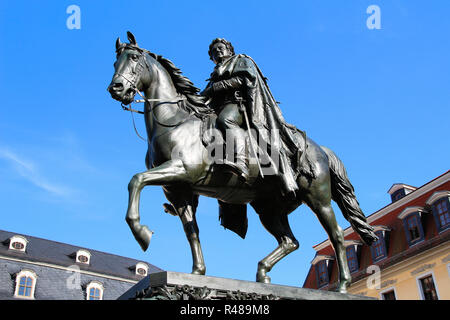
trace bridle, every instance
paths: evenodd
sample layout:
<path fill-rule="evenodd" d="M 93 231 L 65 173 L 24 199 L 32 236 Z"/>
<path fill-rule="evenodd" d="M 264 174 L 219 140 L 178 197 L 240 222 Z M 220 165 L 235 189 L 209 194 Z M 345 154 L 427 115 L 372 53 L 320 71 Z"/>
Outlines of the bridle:
<path fill-rule="evenodd" d="M 122 109 L 126 111 L 130 111 L 131 115 L 134 113 L 145 114 L 145 111 L 136 110 L 131 107 L 131 103 L 135 102 L 136 103 L 148 102 L 150 107 L 150 111 L 155 122 L 160 125 L 166 127 L 175 127 L 186 121 L 186 119 L 183 119 L 174 124 L 167 124 L 160 122 L 157 118 L 155 114 L 155 109 L 160 106 L 164 104 L 177 104 L 181 102 L 185 103 L 186 97 L 180 95 L 172 100 L 162 99 L 157 98 L 151 99 L 147 98 L 143 95 L 141 93 L 137 87 L 137 82 L 140 78 L 143 71 L 145 67 L 150 71 L 150 66 L 145 58 L 144 53 L 151 53 L 144 49 L 128 44 L 128 45 L 120 47 L 116 50 L 117 55 L 119 55 L 119 52 L 126 47 L 127 48 L 133 49 L 139 52 L 139 57 L 136 66 L 135 70 L 133 70 L 131 79 L 121 73 L 116 72 L 115 74 L 122 77 L 129 83 L 131 88 L 133 91 L 141 96 L 142 100 L 135 100 L 129 103 L 130 106 L 128 107 L 121 102 Z M 134 128 L 138 136 L 143 140 L 148 141 L 141 137 L 137 131 L 134 120 L 134 117 L 132 116 Z M 152 106 L 152 102 L 159 102 L 153 105 Z"/>

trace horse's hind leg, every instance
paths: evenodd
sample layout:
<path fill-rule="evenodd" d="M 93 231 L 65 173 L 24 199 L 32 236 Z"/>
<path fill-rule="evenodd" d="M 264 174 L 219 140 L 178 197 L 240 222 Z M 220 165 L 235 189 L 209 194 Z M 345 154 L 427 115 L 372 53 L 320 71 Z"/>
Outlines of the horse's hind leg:
<path fill-rule="evenodd" d="M 128 211 L 127 209 L 126 220 L 136 240 L 144 251 L 148 248 L 152 233 L 147 226 L 140 224 L 139 204 L 140 200 L 140 194 L 143 188 L 148 185 L 167 185 L 173 183 L 186 181 L 186 172 L 182 163 L 180 160 L 170 160 L 157 167 L 141 173 L 134 175 L 128 186 L 129 194 Z"/>
<path fill-rule="evenodd" d="M 270 283 L 271 279 L 267 274 L 273 267 L 278 262 L 290 253 L 298 249 L 299 245 L 292 232 L 289 225 L 287 214 L 283 212 L 280 212 L 281 205 L 277 206 L 268 206 L 266 203 L 260 206 L 256 206 L 252 204 L 259 216 L 262 223 L 266 230 L 274 236 L 279 244 L 278 247 L 258 263 L 256 278 L 256 282 Z"/>
<path fill-rule="evenodd" d="M 191 248 L 192 258 L 193 262 L 192 273 L 195 274 L 204 275 L 206 271 L 204 260 L 199 237 L 199 230 L 195 216 L 198 203 L 198 195 L 194 195 L 191 191 L 186 188 L 180 187 L 171 188 L 165 186 L 164 190 L 166 197 L 171 203 L 176 213 L 181 219 L 185 233 Z"/>
<path fill-rule="evenodd" d="M 331 205 L 331 194 L 330 177 L 326 174 L 322 174 L 315 178 L 304 193 L 303 199 L 306 203 L 316 215 L 327 233 L 335 251 L 338 265 L 339 275 L 339 283 L 337 289 L 338 292 L 347 293 L 347 288 L 351 282 L 351 277 L 347 261 L 346 252 L 344 242 L 344 234 L 342 229 L 337 223 L 333 209 Z"/>

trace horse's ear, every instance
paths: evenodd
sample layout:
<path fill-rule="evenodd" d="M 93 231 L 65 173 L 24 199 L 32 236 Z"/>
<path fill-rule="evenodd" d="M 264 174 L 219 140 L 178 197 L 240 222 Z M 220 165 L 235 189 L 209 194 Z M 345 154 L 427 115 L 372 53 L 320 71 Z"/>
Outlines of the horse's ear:
<path fill-rule="evenodd" d="M 138 46 L 137 45 L 137 43 L 134 35 L 129 31 L 127 31 L 128 41 L 129 39 L 130 44 Z"/>
<path fill-rule="evenodd" d="M 121 45 L 120 37 L 118 37 L 116 41 L 116 45 L 115 43 L 116 47 L 116 50 L 118 50 Z"/>

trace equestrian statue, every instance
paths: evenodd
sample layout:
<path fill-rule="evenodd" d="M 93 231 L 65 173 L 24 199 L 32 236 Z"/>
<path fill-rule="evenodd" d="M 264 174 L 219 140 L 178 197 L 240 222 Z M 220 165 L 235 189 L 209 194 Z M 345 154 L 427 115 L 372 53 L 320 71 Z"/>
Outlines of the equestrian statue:
<path fill-rule="evenodd" d="M 209 55 L 215 66 L 207 85 L 202 92 L 168 59 L 139 47 L 133 34 L 127 32 L 129 43 L 123 43 L 117 38 L 115 72 L 108 89 L 113 99 L 120 101 L 124 109 L 143 114 L 146 127 L 148 147 L 145 159 L 147 170 L 134 175 L 128 185 L 129 196 L 126 220 L 134 236 L 144 251 L 148 248 L 152 234 L 148 227 L 140 223 L 139 202 L 142 188 L 152 185 L 161 186 L 169 203 L 163 204 L 165 211 L 180 218 L 191 249 L 193 262 L 192 274 L 205 275 L 206 269 L 199 237 L 199 230 L 196 220 L 196 211 L 200 195 L 218 199 L 220 224 L 245 239 L 248 224 L 247 204 L 253 207 L 265 229 L 275 237 L 279 245 L 257 264 L 256 282 L 271 283 L 268 273 L 276 263 L 298 248 L 299 244 L 289 226 L 288 215 L 304 202 L 316 215 L 327 233 L 335 251 L 339 271 L 337 291 L 345 293 L 352 280 L 347 262 L 343 230 L 337 223 L 331 204 L 331 199 L 337 203 L 343 215 L 365 244 L 370 245 L 378 239 L 360 207 L 342 162 L 330 149 L 318 145 L 302 131 L 286 122 L 268 87 L 266 79 L 252 58 L 243 54 L 236 54 L 230 42 L 221 38 L 214 39 L 209 47 Z M 129 106 L 139 94 L 144 102 L 143 111 L 137 111 Z"/>

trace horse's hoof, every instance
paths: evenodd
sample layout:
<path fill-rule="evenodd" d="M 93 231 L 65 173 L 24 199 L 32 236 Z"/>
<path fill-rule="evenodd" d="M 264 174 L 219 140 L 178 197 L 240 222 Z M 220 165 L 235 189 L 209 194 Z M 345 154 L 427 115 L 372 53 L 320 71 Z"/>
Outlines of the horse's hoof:
<path fill-rule="evenodd" d="M 346 281 L 345 282 L 341 282 L 336 289 L 336 293 L 337 292 L 341 293 L 346 294 L 348 293 L 347 288 L 348 288 L 350 284 Z"/>
<path fill-rule="evenodd" d="M 257 274 L 257 278 L 256 281 L 262 283 L 271 283 L 271 278 L 269 276 L 265 275 L 263 275 Z"/>
<path fill-rule="evenodd" d="M 337 288 L 337 290 L 336 291 L 340 293 L 347 294 L 348 293 L 346 288 Z"/>
<path fill-rule="evenodd" d="M 136 239 L 144 252 L 146 251 L 150 243 L 151 238 L 153 233 L 147 226 L 143 225 L 139 230 L 136 235 Z"/>
<path fill-rule="evenodd" d="M 205 275 L 206 271 L 206 268 L 203 266 L 195 266 L 192 271 L 191 274 L 200 275 Z"/>

